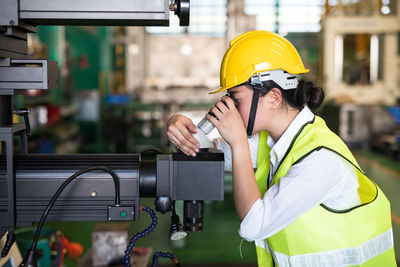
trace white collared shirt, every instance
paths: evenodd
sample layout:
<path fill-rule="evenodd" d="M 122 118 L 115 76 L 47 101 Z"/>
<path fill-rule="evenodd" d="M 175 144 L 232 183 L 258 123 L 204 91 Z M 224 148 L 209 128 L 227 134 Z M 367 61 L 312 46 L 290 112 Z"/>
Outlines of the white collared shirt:
<path fill-rule="evenodd" d="M 358 184 L 356 171 L 352 165 L 335 153 L 326 149 L 322 149 L 313 152 L 300 162 L 292 166 L 285 177 L 281 177 L 279 182 L 266 191 L 263 199 L 258 199 L 253 205 L 241 223 L 239 233 L 243 238 L 249 241 L 265 239 L 280 231 L 294 221 L 301 215 L 316 206 L 322 203 L 334 209 L 345 209 L 359 204 L 360 200 L 357 192 Z M 280 162 L 283 158 L 293 139 L 303 125 L 308 122 L 313 120 L 314 114 L 306 106 L 295 118 L 276 144 L 270 136 L 266 142 L 271 147 L 270 158 L 270 178 L 271 180 Z M 250 150 L 253 164 L 256 167 L 258 140 L 259 136 L 249 139 Z M 231 151 L 226 149 L 219 140 L 216 146 L 227 154 L 231 155 Z M 231 157 L 225 156 L 226 166 L 231 170 Z"/>

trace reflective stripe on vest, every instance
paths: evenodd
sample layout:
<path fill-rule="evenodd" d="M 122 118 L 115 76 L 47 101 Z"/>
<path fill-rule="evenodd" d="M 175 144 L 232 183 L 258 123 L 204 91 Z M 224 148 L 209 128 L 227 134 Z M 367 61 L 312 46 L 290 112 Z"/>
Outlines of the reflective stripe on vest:
<path fill-rule="evenodd" d="M 291 256 L 271 250 L 275 261 L 279 267 L 302 266 L 314 266 L 329 267 L 361 265 L 371 259 L 385 252 L 393 247 L 393 242 L 392 229 L 391 229 L 365 242 L 357 247 L 352 247 L 328 251 Z"/>

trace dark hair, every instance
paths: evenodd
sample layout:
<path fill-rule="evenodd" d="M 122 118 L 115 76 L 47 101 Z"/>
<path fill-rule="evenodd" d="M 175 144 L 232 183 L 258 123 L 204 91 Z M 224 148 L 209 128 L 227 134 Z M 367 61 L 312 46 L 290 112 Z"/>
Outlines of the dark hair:
<path fill-rule="evenodd" d="M 273 81 L 263 81 L 264 88 L 268 89 L 264 94 L 268 92 L 271 88 L 277 88 L 281 90 L 282 96 L 285 102 L 292 106 L 301 110 L 306 104 L 311 110 L 316 110 L 320 106 L 324 99 L 324 92 L 322 88 L 314 86 L 314 84 L 310 81 L 300 80 L 297 87 L 298 88 L 286 90 L 283 89 L 277 84 Z"/>

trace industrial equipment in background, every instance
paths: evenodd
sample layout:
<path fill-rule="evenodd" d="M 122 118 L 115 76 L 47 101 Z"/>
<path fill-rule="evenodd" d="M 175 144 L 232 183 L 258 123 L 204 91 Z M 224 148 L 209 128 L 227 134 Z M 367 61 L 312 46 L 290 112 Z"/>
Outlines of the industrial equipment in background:
<path fill-rule="evenodd" d="M 398 49 L 400 37 L 400 5 L 394 1 L 366 1 L 357 3 L 347 3 L 339 2 L 336 6 L 325 3 L 325 15 L 321 21 L 323 33 L 323 79 L 328 99 L 333 101 L 338 108 L 337 113 L 338 122 L 333 127 L 342 139 L 352 148 L 364 148 L 383 153 L 396 159 L 400 159 L 400 140 L 399 136 L 400 128 L 399 118 L 400 98 L 400 50 Z"/>
<path fill-rule="evenodd" d="M 168 26 L 170 10 L 180 17 L 180 26 L 189 25 L 189 0 L 123 1 L 57 1 L 0 0 L 1 7 L 0 14 L 0 173 L 0 237 L 7 235 L 7 240 L 1 252 L 4 258 L 15 241 L 15 227 L 32 225 L 35 221 L 39 223 L 32 246 L 21 266 L 36 266 L 36 257 L 35 244 L 40 234 L 41 227 L 46 219 L 53 221 L 124 221 L 139 219 L 140 197 L 155 198 L 155 208 L 162 213 L 173 211 L 173 234 L 182 230 L 174 209 L 174 200 L 184 200 L 184 226 L 186 231 L 202 231 L 203 200 L 223 200 L 224 157 L 222 152 L 211 150 L 203 150 L 194 158 L 186 156 L 182 153 L 164 154 L 160 153 L 151 161 L 144 161 L 141 153 L 98 155 L 83 154 L 65 155 L 40 155 L 28 154 L 28 139 L 30 132 L 28 109 L 13 110 L 13 96 L 22 93 L 27 89 L 48 90 L 57 88 L 57 62 L 45 59 L 37 60 L 27 59 L 27 33 L 36 33 L 36 25 L 107 25 L 142 26 Z M 14 137 L 20 137 L 20 153 L 15 155 Z M 13 113 L 23 117 L 24 123 L 13 124 Z M 171 256 L 161 253 L 156 256 Z"/>
<path fill-rule="evenodd" d="M 338 2 L 338 6 L 330 6 L 326 1 L 325 8 L 326 13 L 321 22 L 323 33 L 323 77 L 324 85 L 328 98 L 337 100 L 338 104 L 347 103 L 353 103 L 361 105 L 371 105 L 376 104 L 397 105 L 396 101 L 400 98 L 398 78 L 400 73 L 400 56 L 398 48 L 400 25 L 400 5 L 396 5 L 396 1 L 369 1 L 369 3 L 360 2 L 354 4 Z"/>

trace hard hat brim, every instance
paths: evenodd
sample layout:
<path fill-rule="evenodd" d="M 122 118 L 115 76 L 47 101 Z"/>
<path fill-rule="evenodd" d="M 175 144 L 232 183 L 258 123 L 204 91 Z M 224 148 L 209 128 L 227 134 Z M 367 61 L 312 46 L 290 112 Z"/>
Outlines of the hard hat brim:
<path fill-rule="evenodd" d="M 236 87 L 234 86 L 230 87 L 221 87 L 217 89 L 214 91 L 207 93 L 209 94 L 213 94 L 227 90 L 233 87 Z"/>

